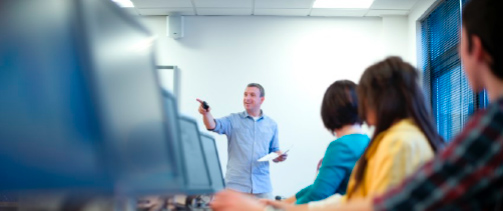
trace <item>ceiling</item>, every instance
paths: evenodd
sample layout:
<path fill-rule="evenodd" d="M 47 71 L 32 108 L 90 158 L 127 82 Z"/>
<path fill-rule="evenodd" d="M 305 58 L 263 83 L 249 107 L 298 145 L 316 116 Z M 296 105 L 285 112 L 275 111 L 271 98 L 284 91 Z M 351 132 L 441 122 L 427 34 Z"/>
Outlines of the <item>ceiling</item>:
<path fill-rule="evenodd" d="M 375 0 L 369 9 L 326 9 L 312 8 L 314 0 L 131 0 L 136 7 L 127 9 L 134 14 L 145 16 L 158 15 L 169 15 L 175 13 L 182 15 L 197 15 L 201 16 L 208 15 L 241 16 L 247 16 L 251 15 L 260 16 L 327 16 L 354 17 L 400 15 L 408 15 L 410 11 L 419 0 Z"/>

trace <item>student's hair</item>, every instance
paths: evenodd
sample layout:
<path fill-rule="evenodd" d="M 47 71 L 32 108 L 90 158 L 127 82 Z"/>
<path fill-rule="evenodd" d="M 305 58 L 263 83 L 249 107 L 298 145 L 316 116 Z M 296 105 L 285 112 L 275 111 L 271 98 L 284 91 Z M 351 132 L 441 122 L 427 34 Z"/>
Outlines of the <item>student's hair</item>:
<path fill-rule="evenodd" d="M 265 91 L 263 87 L 261 87 L 263 86 L 257 83 L 251 83 L 246 86 L 248 87 L 254 87 L 259 89 L 260 93 L 260 97 L 264 97 L 265 95 Z"/>
<path fill-rule="evenodd" d="M 339 80 L 341 81 L 336 81 L 331 85 L 327 89 L 324 95 L 321 108 L 321 116 L 325 127 L 333 133 L 335 129 L 339 129 L 346 125 L 352 125 L 357 123 L 361 124 L 362 122 L 358 115 L 358 101 L 356 93 L 356 89 L 357 85 L 353 82 L 348 80 Z"/>
<path fill-rule="evenodd" d="M 443 140 L 437 132 L 432 120 L 431 116 L 422 91 L 418 83 L 418 73 L 415 68 L 398 57 L 390 57 L 382 61 L 377 63 L 366 69 L 361 78 L 357 89 L 359 100 L 359 113 L 361 118 L 365 120 L 367 109 L 371 109 L 376 115 L 375 131 L 369 146 L 359 160 L 355 172 L 355 185 L 352 190 L 348 190 L 348 196 L 350 197 L 362 182 L 368 160 L 366 158 L 367 151 L 374 143 L 377 136 L 381 133 L 388 129 L 397 121 L 402 119 L 411 118 L 424 134 L 434 152 L 438 152 L 443 146 Z"/>
<path fill-rule="evenodd" d="M 484 49 L 492 57 L 492 63 L 489 64 L 493 74 L 500 79 L 503 79 L 503 49 L 500 47 L 503 46 L 503 0 L 472 0 L 464 7 L 462 16 L 464 29 L 466 30 L 468 37 L 469 51 L 471 51 L 473 47 L 473 42 L 471 38 L 474 35 L 480 38 Z"/>

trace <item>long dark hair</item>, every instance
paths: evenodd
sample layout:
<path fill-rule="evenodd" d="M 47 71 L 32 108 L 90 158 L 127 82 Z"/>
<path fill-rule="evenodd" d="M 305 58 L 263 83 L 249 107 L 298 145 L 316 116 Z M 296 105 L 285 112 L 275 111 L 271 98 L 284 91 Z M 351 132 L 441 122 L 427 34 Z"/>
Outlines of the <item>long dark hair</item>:
<path fill-rule="evenodd" d="M 436 154 L 443 146 L 443 140 L 436 130 L 422 91 L 418 83 L 418 73 L 416 69 L 398 57 L 390 57 L 382 61 L 373 65 L 366 69 L 361 78 L 357 89 L 359 101 L 359 113 L 362 119 L 365 119 L 367 110 L 369 108 L 375 112 L 376 116 L 375 132 L 367 149 L 358 161 L 358 165 L 354 172 L 355 185 L 353 189 L 348 191 L 348 197 L 350 197 L 362 183 L 368 160 L 366 158 L 367 151 L 374 143 L 377 136 L 389 128 L 398 120 L 411 118 L 424 134 L 433 150 Z"/>

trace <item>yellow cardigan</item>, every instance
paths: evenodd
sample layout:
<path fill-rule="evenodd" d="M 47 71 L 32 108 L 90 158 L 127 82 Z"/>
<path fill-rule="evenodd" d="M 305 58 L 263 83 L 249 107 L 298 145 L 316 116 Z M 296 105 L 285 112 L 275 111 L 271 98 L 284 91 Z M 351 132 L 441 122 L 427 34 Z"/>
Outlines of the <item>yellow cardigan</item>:
<path fill-rule="evenodd" d="M 414 172 L 423 164 L 434 157 L 434 153 L 426 137 L 410 118 L 398 122 L 393 125 L 387 130 L 380 133 L 369 147 L 366 157 L 368 162 L 363 178 L 362 182 L 351 196 L 349 200 L 353 199 L 370 197 L 381 194 L 391 187 L 398 184 L 409 175 Z M 340 203 L 348 200 L 347 195 L 341 198 L 340 196 L 333 196 L 321 201 L 310 203 L 309 206 L 310 210 L 335 206 Z M 349 180 L 347 191 L 348 195 L 354 189 L 355 183 L 355 172 L 358 166 L 355 166 Z"/>

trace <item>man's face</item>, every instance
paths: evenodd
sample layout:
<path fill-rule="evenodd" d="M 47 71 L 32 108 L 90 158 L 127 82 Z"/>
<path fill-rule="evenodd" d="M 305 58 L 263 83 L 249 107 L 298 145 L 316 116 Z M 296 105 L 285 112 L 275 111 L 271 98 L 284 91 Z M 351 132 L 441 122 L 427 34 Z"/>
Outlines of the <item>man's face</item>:
<path fill-rule="evenodd" d="M 461 40 L 459 48 L 459 52 L 464 69 L 464 72 L 467 78 L 472 89 L 476 92 L 482 91 L 483 87 L 481 82 L 481 78 L 480 69 L 481 71 L 480 63 L 478 60 L 476 51 L 480 50 L 481 46 L 480 46 L 472 40 L 472 48 L 470 52 L 469 47 L 469 43 L 468 39 L 471 39 L 465 29 L 463 27 L 462 32 Z"/>
<path fill-rule="evenodd" d="M 246 110 L 259 110 L 261 105 L 264 100 L 264 97 L 260 97 L 260 91 L 258 88 L 254 87 L 247 87 L 245 90 L 244 94 L 243 103 Z"/>

